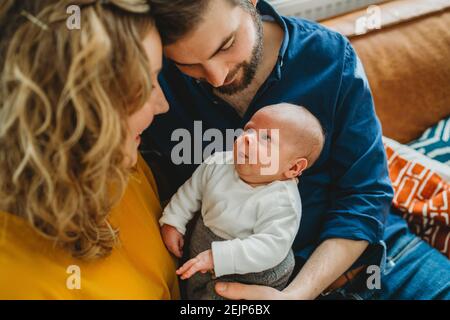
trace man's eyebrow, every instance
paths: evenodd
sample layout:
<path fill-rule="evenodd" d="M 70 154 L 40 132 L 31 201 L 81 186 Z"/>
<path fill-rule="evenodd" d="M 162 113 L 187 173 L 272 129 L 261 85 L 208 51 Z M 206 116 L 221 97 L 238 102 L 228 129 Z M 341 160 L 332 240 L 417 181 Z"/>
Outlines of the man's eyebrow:
<path fill-rule="evenodd" d="M 237 31 L 233 31 L 230 35 L 225 38 L 224 39 L 219 47 L 215 51 L 208 59 L 210 59 L 215 56 L 218 52 L 220 52 L 225 45 L 235 36 L 236 32 Z M 181 63 L 176 61 L 172 59 L 170 59 L 172 62 L 180 66 L 189 66 L 196 65 L 196 62 L 195 64 L 191 64 Z"/>

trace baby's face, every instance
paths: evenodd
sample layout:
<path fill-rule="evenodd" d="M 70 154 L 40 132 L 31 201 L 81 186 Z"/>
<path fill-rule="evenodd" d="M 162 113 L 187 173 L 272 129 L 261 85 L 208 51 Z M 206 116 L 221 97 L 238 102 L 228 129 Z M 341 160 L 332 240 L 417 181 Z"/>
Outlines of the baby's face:
<path fill-rule="evenodd" d="M 290 151 L 294 146 L 290 142 L 289 135 L 291 134 L 289 128 L 283 127 L 283 123 L 279 123 L 273 119 L 266 113 L 259 112 L 255 114 L 245 126 L 243 134 L 236 139 L 234 146 L 234 161 L 236 170 L 243 181 L 253 184 L 264 183 L 269 183 L 275 180 L 284 180 L 283 173 L 290 168 L 292 160 Z"/>

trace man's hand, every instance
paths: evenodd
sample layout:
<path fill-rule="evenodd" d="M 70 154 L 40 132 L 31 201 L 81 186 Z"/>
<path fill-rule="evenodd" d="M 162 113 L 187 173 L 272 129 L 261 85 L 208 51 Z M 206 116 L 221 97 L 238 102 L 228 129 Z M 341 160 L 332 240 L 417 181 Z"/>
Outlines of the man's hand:
<path fill-rule="evenodd" d="M 197 272 L 205 273 L 214 269 L 214 265 L 212 253 L 212 250 L 207 250 L 202 252 L 195 257 L 186 262 L 183 266 L 179 268 L 176 272 L 177 275 L 181 275 L 181 279 L 184 280 L 189 278 Z"/>
<path fill-rule="evenodd" d="M 176 257 L 181 258 L 183 253 L 184 238 L 182 234 L 174 227 L 170 225 L 164 224 L 161 228 L 161 233 L 163 241 L 165 244 L 168 250 L 176 256 Z"/>
<path fill-rule="evenodd" d="M 289 292 L 280 291 L 271 287 L 259 285 L 252 285 L 237 283 L 220 282 L 215 285 L 216 293 L 228 299 L 235 300 L 294 300 L 295 296 L 290 294 Z"/>

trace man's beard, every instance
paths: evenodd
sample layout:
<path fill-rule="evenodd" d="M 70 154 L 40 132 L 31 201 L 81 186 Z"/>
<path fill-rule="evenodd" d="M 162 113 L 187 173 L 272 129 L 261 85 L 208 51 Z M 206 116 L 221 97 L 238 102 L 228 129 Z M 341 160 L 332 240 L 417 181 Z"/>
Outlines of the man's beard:
<path fill-rule="evenodd" d="M 227 78 L 233 78 L 242 68 L 242 75 L 241 79 L 231 84 L 215 88 L 216 92 L 226 95 L 232 95 L 241 91 L 245 90 L 251 83 L 254 79 L 256 74 L 257 69 L 262 59 L 263 45 L 263 27 L 261 18 L 255 8 L 255 11 L 251 13 L 253 18 L 254 23 L 256 30 L 256 39 L 255 44 L 253 48 L 251 58 L 249 62 L 245 61 L 241 63 L 231 72 L 229 74 Z"/>

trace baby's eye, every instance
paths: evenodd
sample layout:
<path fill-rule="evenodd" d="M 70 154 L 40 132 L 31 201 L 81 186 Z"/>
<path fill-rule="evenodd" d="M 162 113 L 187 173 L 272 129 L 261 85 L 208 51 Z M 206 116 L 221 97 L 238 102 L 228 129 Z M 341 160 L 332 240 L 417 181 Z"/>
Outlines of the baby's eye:
<path fill-rule="evenodd" d="M 266 134 L 262 134 L 261 136 L 262 140 L 270 142 L 271 140 L 270 136 L 269 136 Z"/>

